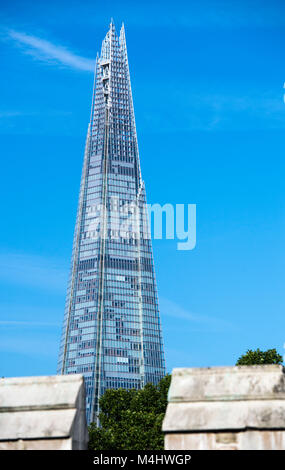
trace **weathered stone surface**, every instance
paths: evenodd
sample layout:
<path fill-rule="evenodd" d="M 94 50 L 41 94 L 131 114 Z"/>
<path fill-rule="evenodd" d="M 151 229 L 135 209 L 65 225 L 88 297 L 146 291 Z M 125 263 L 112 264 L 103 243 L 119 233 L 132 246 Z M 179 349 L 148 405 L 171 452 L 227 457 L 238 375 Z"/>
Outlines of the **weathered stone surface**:
<path fill-rule="evenodd" d="M 231 401 L 257 399 L 285 399 L 285 377 L 282 366 L 274 365 L 270 365 L 260 366 L 255 366 L 218 367 L 206 368 L 188 368 L 174 369 L 172 373 L 172 381 L 169 393 L 169 401 L 173 402 L 214 401 L 219 401 L 224 400 Z"/>
<path fill-rule="evenodd" d="M 165 439 L 165 449 L 170 450 L 275 450 L 285 449 L 285 431 L 273 431 L 251 430 L 249 431 L 230 433 L 232 432 L 224 433 L 219 432 L 215 433 L 208 432 L 204 433 L 170 434 L 166 434 Z"/>
<path fill-rule="evenodd" d="M 26 408 L 30 409 L 47 409 L 75 408 L 77 405 L 77 400 L 82 400 L 82 396 L 79 392 L 80 387 L 84 385 L 82 376 L 78 374 L 73 375 L 40 376 L 38 377 L 21 377 L 0 379 L 0 411 L 8 411 L 11 407 L 14 411 L 18 408 L 22 410 Z M 78 406 L 82 406 L 82 401 Z"/>
<path fill-rule="evenodd" d="M 83 376 L 77 374 L 75 375 L 38 377 L 0 379 L 0 449 L 41 449 L 87 449 L 88 433 L 85 412 L 85 393 Z"/>
<path fill-rule="evenodd" d="M 285 427 L 285 401 L 280 400 L 272 401 L 261 400 L 257 401 L 251 400 L 252 401 L 222 402 L 209 402 L 205 403 L 201 402 L 189 403 L 169 403 L 166 416 L 164 422 L 164 430 L 170 431 L 177 430 L 181 431 L 188 430 L 213 430 L 256 428 L 268 429 Z"/>
<path fill-rule="evenodd" d="M 267 449 L 284 448 L 285 432 L 285 375 L 283 366 L 261 366 L 218 367 L 193 369 L 174 369 L 169 393 L 167 410 L 163 425 L 163 430 L 165 434 L 165 449 L 216 449 L 220 448 L 251 449 Z"/>
<path fill-rule="evenodd" d="M 67 439 L 45 439 L 27 440 L 5 441 L 0 441 L 0 450 L 72 450 L 72 438 Z"/>

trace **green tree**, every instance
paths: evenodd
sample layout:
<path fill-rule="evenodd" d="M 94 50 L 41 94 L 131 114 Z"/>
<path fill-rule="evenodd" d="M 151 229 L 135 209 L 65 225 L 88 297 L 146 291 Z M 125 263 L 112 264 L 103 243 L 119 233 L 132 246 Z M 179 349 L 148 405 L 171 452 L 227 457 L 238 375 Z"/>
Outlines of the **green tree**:
<path fill-rule="evenodd" d="M 236 363 L 236 365 L 254 365 L 275 364 L 282 364 L 283 360 L 282 355 L 278 354 L 276 349 L 269 349 L 266 351 L 261 351 L 259 348 L 255 350 L 254 351 L 249 349 L 245 354 L 240 357 Z"/>
<path fill-rule="evenodd" d="M 95 423 L 91 423 L 89 427 L 89 450 L 164 450 L 163 434 L 161 430 L 163 420 L 167 404 L 167 395 L 170 384 L 171 376 L 167 375 L 155 386 L 149 383 L 141 390 L 108 389 L 100 399 L 100 427 L 97 427 Z"/>

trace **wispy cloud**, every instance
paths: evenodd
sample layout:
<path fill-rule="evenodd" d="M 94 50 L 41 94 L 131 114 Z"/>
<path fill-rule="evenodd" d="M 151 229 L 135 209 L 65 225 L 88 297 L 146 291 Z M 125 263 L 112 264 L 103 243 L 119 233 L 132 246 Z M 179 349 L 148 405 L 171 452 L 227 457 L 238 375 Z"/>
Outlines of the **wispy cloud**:
<path fill-rule="evenodd" d="M 89 72 L 93 72 L 95 63 L 93 59 L 83 57 L 75 54 L 63 46 L 56 44 L 44 39 L 39 38 L 35 36 L 13 30 L 9 30 L 8 33 L 8 37 L 14 41 L 19 46 L 20 46 L 24 53 L 31 55 L 36 59 L 50 63 L 57 64 L 75 69 Z"/>
<path fill-rule="evenodd" d="M 185 309 L 176 303 L 164 297 L 160 296 L 159 298 L 160 302 L 160 309 L 163 316 L 168 316 L 178 320 L 183 320 L 190 323 L 195 324 L 199 324 L 200 326 L 209 328 L 217 330 L 231 330 L 236 328 L 236 326 L 229 322 L 212 316 L 202 315 L 189 311 Z"/>
<path fill-rule="evenodd" d="M 58 338 L 54 337 L 47 336 L 46 334 L 39 337 L 35 337 L 32 333 L 28 335 L 23 336 L 22 332 L 15 339 L 14 335 L 10 336 L 0 337 L 0 351 L 4 353 L 14 353 L 21 354 L 21 356 L 30 355 L 36 357 L 41 356 L 45 356 L 50 357 L 56 359 L 58 351 Z M 25 367 L 22 369 L 25 370 Z"/>
<path fill-rule="evenodd" d="M 31 355 L 35 357 L 42 356 L 52 357 L 56 360 L 59 345 L 59 341 L 62 322 L 64 309 L 64 305 L 55 309 L 53 305 L 46 305 L 45 301 L 34 303 L 33 298 L 24 296 L 20 299 L 16 297 L 11 303 L 0 303 L 0 349 L 1 353 Z M 25 375 L 25 365 L 22 363 L 22 370 L 21 375 Z M 10 370 L 5 374 L 11 374 Z M 4 364 L 2 360 L 2 370 Z"/>
<path fill-rule="evenodd" d="M 0 280 L 10 284 L 21 285 L 39 288 L 46 290 L 58 291 L 63 293 L 66 290 L 68 270 L 63 266 L 62 262 L 56 259 L 42 257 L 37 255 L 14 253 L 0 254 Z"/>
<path fill-rule="evenodd" d="M 24 114 L 20 111 L 0 111 L 0 117 L 1 119 L 6 118 L 11 118 L 21 116 Z"/>
<path fill-rule="evenodd" d="M 43 111 L 38 111 L 16 110 L 0 110 L 0 118 L 2 119 L 6 119 L 17 117 L 38 117 L 43 115 Z M 58 110 L 53 109 L 49 110 L 48 109 L 44 111 L 45 116 L 51 117 L 53 118 L 59 116 L 69 116 L 72 114 L 70 111 Z"/>
<path fill-rule="evenodd" d="M 173 82 L 169 81 L 156 90 L 159 95 L 155 108 L 149 109 L 144 115 L 145 126 L 149 130 L 155 129 L 161 132 L 169 132 L 199 130 L 205 131 L 228 130 L 285 129 L 285 108 L 283 100 L 282 83 L 278 91 L 262 90 L 258 93 L 249 89 L 238 95 L 229 90 L 222 93 L 209 93 L 194 92 L 197 85 L 193 84 L 194 91 L 188 91 L 186 83 L 182 83 L 175 87 Z M 146 81 L 143 85 L 147 94 L 152 93 L 153 85 Z M 167 103 L 160 99 L 163 95 L 168 97 Z"/>
<path fill-rule="evenodd" d="M 54 322 L 43 322 L 31 321 L 5 320 L 0 320 L 0 327 L 3 326 L 19 327 L 26 326 L 30 328 L 31 327 L 54 327 L 58 328 L 61 324 Z"/>

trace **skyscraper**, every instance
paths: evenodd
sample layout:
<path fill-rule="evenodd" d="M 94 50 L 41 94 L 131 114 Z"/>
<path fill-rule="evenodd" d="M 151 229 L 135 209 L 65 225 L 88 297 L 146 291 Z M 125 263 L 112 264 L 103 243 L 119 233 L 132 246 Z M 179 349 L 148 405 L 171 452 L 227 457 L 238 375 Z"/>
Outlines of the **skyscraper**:
<path fill-rule="evenodd" d="M 95 421 L 99 410 L 99 398 L 107 388 L 141 388 L 148 382 L 157 383 L 165 374 L 164 355 L 151 241 L 148 229 L 145 189 L 141 174 L 127 53 L 124 26 L 118 38 L 112 21 L 109 30 L 103 41 L 100 55 L 96 60 L 94 86 L 90 122 L 87 135 L 73 247 L 71 270 L 63 326 L 58 365 L 58 374 L 82 373 L 85 377 L 87 417 L 88 422 Z"/>

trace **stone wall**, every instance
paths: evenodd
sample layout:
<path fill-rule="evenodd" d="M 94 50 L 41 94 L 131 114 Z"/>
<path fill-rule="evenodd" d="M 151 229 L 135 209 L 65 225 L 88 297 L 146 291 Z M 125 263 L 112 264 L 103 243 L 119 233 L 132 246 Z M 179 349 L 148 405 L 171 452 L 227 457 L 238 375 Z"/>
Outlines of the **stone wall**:
<path fill-rule="evenodd" d="M 252 449 L 285 449 L 285 375 L 283 366 L 273 365 L 250 366 L 174 369 L 169 393 L 167 410 L 163 425 L 163 430 L 165 434 L 165 449 L 170 450 L 221 449 L 225 450 Z"/>
<path fill-rule="evenodd" d="M 58 449 L 65 450 L 82 450 L 87 448 L 88 440 L 88 432 L 85 413 L 85 395 L 84 380 L 82 375 L 63 375 L 61 376 L 48 376 L 0 379 L 0 450 L 54 450 Z"/>

